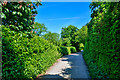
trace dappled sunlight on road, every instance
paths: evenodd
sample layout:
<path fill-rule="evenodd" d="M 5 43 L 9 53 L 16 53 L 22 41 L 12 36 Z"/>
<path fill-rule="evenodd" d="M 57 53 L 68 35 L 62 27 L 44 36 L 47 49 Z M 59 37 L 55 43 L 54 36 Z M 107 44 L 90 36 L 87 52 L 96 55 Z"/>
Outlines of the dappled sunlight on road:
<path fill-rule="evenodd" d="M 68 55 L 67 55 L 62 58 L 46 72 L 45 76 L 42 76 L 43 79 L 48 78 L 61 78 L 65 79 L 74 78 L 85 78 L 89 79 L 90 78 L 87 67 L 82 56 L 82 52 L 84 51 L 76 53 Z"/>

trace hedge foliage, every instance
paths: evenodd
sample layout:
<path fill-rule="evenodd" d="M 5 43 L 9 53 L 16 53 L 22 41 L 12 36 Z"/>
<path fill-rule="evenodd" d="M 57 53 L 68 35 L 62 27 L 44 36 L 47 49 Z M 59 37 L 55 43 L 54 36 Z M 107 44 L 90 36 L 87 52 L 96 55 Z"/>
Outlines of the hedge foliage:
<path fill-rule="evenodd" d="M 65 46 L 61 46 L 60 49 L 61 54 L 63 55 L 67 55 L 68 53 L 68 51 L 66 47 Z"/>
<path fill-rule="evenodd" d="M 82 43 L 80 43 L 79 48 L 80 51 L 84 49 L 84 44 Z"/>
<path fill-rule="evenodd" d="M 75 53 L 76 52 L 76 48 L 74 47 L 70 47 L 71 53 Z"/>
<path fill-rule="evenodd" d="M 63 56 L 66 55 L 72 54 L 71 53 L 71 47 L 60 46 L 59 48 L 58 46 L 58 50 Z"/>
<path fill-rule="evenodd" d="M 39 74 L 44 73 L 47 69 L 48 68 L 56 61 L 56 59 L 60 58 L 61 54 L 58 53 L 57 48 L 57 47 L 47 41 L 42 38 L 38 37 L 40 36 L 33 35 L 33 38 L 28 38 L 27 34 L 21 32 L 18 33 L 10 30 L 10 28 L 8 27 L 3 26 L 2 29 L 3 30 L 2 35 L 2 43 L 3 41 L 2 48 L 2 70 L 3 68 L 2 79 L 4 80 L 23 79 L 30 79 L 34 78 Z"/>
<path fill-rule="evenodd" d="M 59 47 L 58 45 L 57 49 L 59 52 L 60 53 L 64 56 L 64 55 L 68 55 L 72 53 L 75 53 L 76 52 L 76 48 L 74 47 L 67 47 L 63 46 Z"/>
<path fill-rule="evenodd" d="M 71 47 L 66 47 L 67 49 L 67 55 L 71 54 Z"/>
<path fill-rule="evenodd" d="M 93 11 L 92 16 L 91 14 L 92 19 L 88 24 L 88 38 L 84 48 L 84 58 L 86 62 L 88 65 L 90 72 L 91 77 L 94 78 L 120 78 L 120 45 L 120 33 L 119 35 L 120 29 L 120 4 L 116 2 L 117 3 L 112 2 L 106 3 L 101 3 L 97 2 L 99 3 L 93 3 L 89 6 L 91 7 Z"/>

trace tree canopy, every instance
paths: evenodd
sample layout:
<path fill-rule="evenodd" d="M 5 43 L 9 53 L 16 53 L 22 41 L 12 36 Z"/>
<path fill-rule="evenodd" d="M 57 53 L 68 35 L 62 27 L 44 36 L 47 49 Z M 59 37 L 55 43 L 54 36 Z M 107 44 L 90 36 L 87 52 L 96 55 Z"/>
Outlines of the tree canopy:
<path fill-rule="evenodd" d="M 85 41 L 87 37 L 87 25 L 84 26 L 80 29 L 79 29 L 73 25 L 70 25 L 67 27 L 62 28 L 61 33 L 61 37 L 63 41 L 62 44 L 65 46 L 75 46 L 78 51 L 79 51 L 80 43 L 86 44 L 85 43 Z"/>
<path fill-rule="evenodd" d="M 44 24 L 41 24 L 37 22 L 36 21 L 34 25 L 33 23 L 34 30 L 33 28 L 34 33 L 35 31 L 38 36 L 42 36 L 46 31 L 47 33 L 47 29 Z"/>
<path fill-rule="evenodd" d="M 70 25 L 67 27 L 62 28 L 61 33 L 61 38 L 67 38 L 72 37 L 72 36 L 74 33 L 75 32 L 79 29 L 73 25 Z"/>
<path fill-rule="evenodd" d="M 33 28 L 32 24 L 34 24 L 35 17 L 37 13 L 37 12 L 36 8 L 40 5 L 43 5 L 39 2 L 2 2 L 2 7 L 3 5 L 2 10 L 2 16 L 1 14 L 2 20 L 2 24 L 5 25 L 9 25 L 11 30 L 18 31 L 30 32 Z"/>
<path fill-rule="evenodd" d="M 57 33 L 51 33 L 49 30 L 47 33 L 42 36 L 45 40 L 47 40 L 51 43 L 53 43 L 55 45 L 59 45 L 60 35 Z"/>

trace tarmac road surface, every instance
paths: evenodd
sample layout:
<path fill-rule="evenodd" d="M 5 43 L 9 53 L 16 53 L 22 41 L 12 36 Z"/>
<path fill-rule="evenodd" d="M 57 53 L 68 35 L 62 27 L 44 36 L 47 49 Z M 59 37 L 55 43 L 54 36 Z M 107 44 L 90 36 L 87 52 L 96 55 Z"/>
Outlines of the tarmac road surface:
<path fill-rule="evenodd" d="M 52 79 L 56 80 L 54 79 L 58 80 L 69 79 L 74 80 L 76 79 L 81 80 L 79 79 L 83 80 L 87 80 L 85 79 L 89 80 L 90 78 L 88 70 L 82 55 L 82 52 L 78 52 L 73 54 L 67 55 L 59 59 L 58 62 L 57 62 L 47 70 L 45 75 L 43 76 L 42 76 L 42 80 L 44 79 L 45 80 L 49 80 L 47 79 L 51 80 L 49 79 L 54 80 Z M 41 79 L 41 78 L 37 78 L 40 79 Z"/>

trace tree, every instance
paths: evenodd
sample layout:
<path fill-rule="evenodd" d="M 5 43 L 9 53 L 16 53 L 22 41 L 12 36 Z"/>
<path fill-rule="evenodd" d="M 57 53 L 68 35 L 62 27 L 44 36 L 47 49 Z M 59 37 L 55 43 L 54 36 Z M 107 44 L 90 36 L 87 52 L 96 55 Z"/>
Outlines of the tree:
<path fill-rule="evenodd" d="M 63 38 L 62 43 L 62 45 L 69 47 L 71 46 L 70 38 Z"/>
<path fill-rule="evenodd" d="M 73 44 L 76 48 L 78 52 L 80 49 L 79 50 L 80 44 L 81 43 L 85 44 L 85 42 L 87 38 L 87 25 L 84 26 L 76 32 L 73 34 L 73 39 L 72 40 L 74 44 Z"/>
<path fill-rule="evenodd" d="M 8 26 L 6 25 L 10 26 L 10 29 L 15 31 L 30 32 L 33 28 L 32 24 L 34 24 L 34 20 L 37 13 L 37 12 L 36 8 L 40 5 L 42 4 L 39 2 L 20 2 L 22 1 L 18 2 L 9 2 L 5 1 L 3 2 L 2 3 L 2 7 L 3 5 L 2 10 L 2 16 L 1 14 L 2 20 L 2 24 L 6 26 Z"/>
<path fill-rule="evenodd" d="M 70 25 L 67 27 L 62 28 L 61 37 L 62 39 L 65 39 L 65 40 L 63 40 L 63 44 L 66 45 L 67 43 L 66 43 L 66 39 L 68 42 L 69 45 L 71 44 L 72 46 L 74 46 L 75 42 L 74 42 L 75 37 L 73 35 L 74 33 L 77 32 L 78 28 L 73 25 Z M 69 43 L 71 43 L 69 44 Z M 69 40 L 70 40 L 70 41 Z M 65 41 L 65 42 L 64 41 Z"/>
<path fill-rule="evenodd" d="M 67 27 L 62 28 L 61 35 L 62 38 L 65 38 L 72 37 L 72 36 L 74 33 L 75 32 L 79 29 L 73 25 L 70 25 Z"/>
<path fill-rule="evenodd" d="M 42 36 L 43 33 L 47 32 L 47 29 L 44 24 L 42 24 L 35 22 L 35 24 L 33 24 L 34 30 L 33 28 L 34 33 L 35 31 L 38 36 Z"/>
<path fill-rule="evenodd" d="M 85 40 L 87 39 L 87 31 L 88 29 L 86 24 L 85 26 L 84 26 L 76 32 L 74 33 L 75 39 L 75 43 L 81 43 L 85 44 Z"/>
<path fill-rule="evenodd" d="M 61 36 L 57 33 L 51 33 L 49 30 L 47 34 L 46 32 L 46 34 L 42 36 L 46 41 L 47 39 L 50 43 L 54 43 L 53 44 L 58 46 L 59 44 L 59 40 L 60 40 L 59 36 Z"/>

